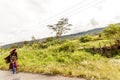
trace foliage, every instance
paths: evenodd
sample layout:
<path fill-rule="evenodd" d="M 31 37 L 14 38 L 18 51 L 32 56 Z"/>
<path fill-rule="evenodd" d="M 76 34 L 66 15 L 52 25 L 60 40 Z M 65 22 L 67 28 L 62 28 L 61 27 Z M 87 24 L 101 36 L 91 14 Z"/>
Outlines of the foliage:
<path fill-rule="evenodd" d="M 49 42 L 54 40 L 54 38 L 52 37 L 48 37 L 46 40 L 46 42 Z"/>
<path fill-rule="evenodd" d="M 67 52 L 65 51 L 70 52 L 74 52 L 76 48 L 76 44 L 75 44 L 71 42 L 69 42 L 62 44 L 58 49 L 59 53 L 61 51 Z"/>
<path fill-rule="evenodd" d="M 73 26 L 72 25 L 68 23 L 68 19 L 66 18 L 61 18 L 63 19 L 59 19 L 61 20 L 57 22 L 59 23 L 52 25 L 48 25 L 48 27 L 54 31 L 55 33 L 56 31 L 56 37 L 58 38 L 62 37 L 60 36 L 65 33 L 69 30 L 70 30 L 69 26 Z"/>
<path fill-rule="evenodd" d="M 33 45 L 32 43 L 32 48 L 35 49 L 41 49 L 42 48 L 43 49 L 48 47 L 46 43 L 34 43 Z"/>
<path fill-rule="evenodd" d="M 120 37 L 120 25 L 110 24 L 112 25 L 110 25 L 105 29 L 103 30 L 105 31 L 103 31 L 106 37 L 114 38 L 118 38 L 119 35 Z"/>
<path fill-rule="evenodd" d="M 59 41 L 57 40 L 58 39 L 54 40 L 46 42 L 47 45 L 49 46 L 53 46 L 54 44 L 54 46 L 58 44 Z"/>
<path fill-rule="evenodd" d="M 92 40 L 92 36 L 87 34 L 87 35 L 80 37 L 79 41 L 80 40 L 82 42 L 88 42 Z"/>

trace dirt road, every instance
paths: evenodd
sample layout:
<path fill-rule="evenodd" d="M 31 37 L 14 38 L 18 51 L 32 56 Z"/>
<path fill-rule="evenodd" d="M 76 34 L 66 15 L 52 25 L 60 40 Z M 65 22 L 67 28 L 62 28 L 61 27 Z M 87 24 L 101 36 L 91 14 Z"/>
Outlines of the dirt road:
<path fill-rule="evenodd" d="M 16 74 L 13 74 L 9 71 L 1 71 L 0 69 L 0 80 L 84 80 L 86 79 L 75 78 L 74 76 L 74 78 L 59 76 L 53 76 L 41 75 L 28 73 L 24 73 L 20 72 Z"/>

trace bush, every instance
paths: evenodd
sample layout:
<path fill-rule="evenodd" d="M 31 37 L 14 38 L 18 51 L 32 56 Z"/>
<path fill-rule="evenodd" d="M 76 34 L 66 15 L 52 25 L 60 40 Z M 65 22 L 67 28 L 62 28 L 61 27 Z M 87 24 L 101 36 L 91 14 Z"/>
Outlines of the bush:
<path fill-rule="evenodd" d="M 33 45 L 32 43 L 32 48 L 40 49 L 41 47 L 43 49 L 48 47 L 46 43 L 34 43 Z"/>
<path fill-rule="evenodd" d="M 52 37 L 48 37 L 46 40 L 46 42 L 49 42 L 54 40 L 54 38 Z"/>
<path fill-rule="evenodd" d="M 57 43 L 60 41 L 56 40 L 54 40 L 46 43 L 48 46 L 53 45 L 59 44 Z"/>
<path fill-rule="evenodd" d="M 110 24 L 112 25 L 110 25 L 103 30 L 103 34 L 104 33 L 106 37 L 111 38 L 115 38 L 119 37 L 120 33 L 120 25 Z"/>
<path fill-rule="evenodd" d="M 102 40 L 103 38 L 102 34 L 99 34 L 95 36 L 92 38 L 92 41 Z"/>
<path fill-rule="evenodd" d="M 66 43 L 60 46 L 58 49 L 59 53 L 61 51 L 65 51 L 74 52 L 76 48 L 76 44 L 72 43 L 73 42 L 70 42 Z"/>
<path fill-rule="evenodd" d="M 49 46 L 45 43 L 39 43 L 39 47 L 42 48 L 47 48 Z"/>
<path fill-rule="evenodd" d="M 82 42 L 88 42 L 92 40 L 92 36 L 90 35 L 86 35 L 79 38 L 81 39 L 78 39 Z"/>
<path fill-rule="evenodd" d="M 62 44 L 68 41 L 66 39 L 60 40 L 56 39 L 49 42 L 46 42 L 46 43 L 48 46 L 53 45 Z"/>

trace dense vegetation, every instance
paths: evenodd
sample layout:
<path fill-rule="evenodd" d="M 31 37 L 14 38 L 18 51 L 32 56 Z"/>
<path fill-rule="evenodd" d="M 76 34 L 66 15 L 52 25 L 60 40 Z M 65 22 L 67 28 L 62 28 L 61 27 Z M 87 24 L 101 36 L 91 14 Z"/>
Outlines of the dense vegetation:
<path fill-rule="evenodd" d="M 116 36 L 118 40 L 118 34 L 120 31 L 116 31 L 116 30 L 120 30 L 120 27 L 119 27 L 115 25 L 113 26 L 112 24 L 112 27 L 110 26 L 106 28 L 103 32 L 99 33 L 96 35 L 88 35 L 82 36 L 73 40 L 66 40 L 68 39 L 62 40 L 58 40 L 53 38 L 49 38 L 45 41 L 43 42 L 30 44 L 26 44 L 22 47 L 17 49 L 17 50 L 19 57 L 18 61 L 19 65 L 19 71 L 29 72 L 36 73 L 42 73 L 47 74 L 54 75 L 58 74 L 66 76 L 73 76 L 82 77 L 87 79 L 102 80 L 120 80 L 120 57 L 120 51 L 118 50 L 119 53 L 115 55 L 115 56 L 111 58 L 107 58 L 106 56 L 102 56 L 98 53 L 94 53 L 90 52 L 87 50 L 86 49 L 93 47 L 93 46 L 98 47 L 100 42 L 102 46 L 103 45 L 105 44 L 110 47 L 109 42 L 111 42 L 114 44 L 115 39 L 111 38 L 113 37 L 108 37 L 111 36 L 116 35 Z M 0 69 L 4 69 L 7 70 L 8 68 L 8 64 L 5 63 L 4 58 L 9 54 L 10 48 L 6 49 L 1 49 L 0 52 Z M 114 30 L 112 29 L 110 28 L 115 28 L 113 27 L 118 28 Z"/>

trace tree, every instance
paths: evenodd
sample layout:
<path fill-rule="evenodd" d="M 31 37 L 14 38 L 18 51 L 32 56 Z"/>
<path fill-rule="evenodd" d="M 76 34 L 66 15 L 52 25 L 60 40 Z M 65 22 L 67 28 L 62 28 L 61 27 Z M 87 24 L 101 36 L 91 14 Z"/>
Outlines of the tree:
<path fill-rule="evenodd" d="M 116 38 L 120 37 L 120 25 L 112 24 L 110 25 L 106 28 L 103 30 L 105 31 L 103 31 L 106 37 Z"/>
<path fill-rule="evenodd" d="M 61 18 L 63 19 L 59 19 L 61 20 L 56 23 L 58 24 L 49 25 L 47 26 L 51 29 L 55 32 L 56 32 L 56 37 L 59 38 L 62 36 L 60 35 L 67 33 L 68 29 L 69 30 L 71 29 L 69 27 L 73 25 L 68 23 L 68 18 Z"/>
<path fill-rule="evenodd" d="M 34 35 L 31 37 L 32 41 L 35 41 L 36 39 Z"/>

